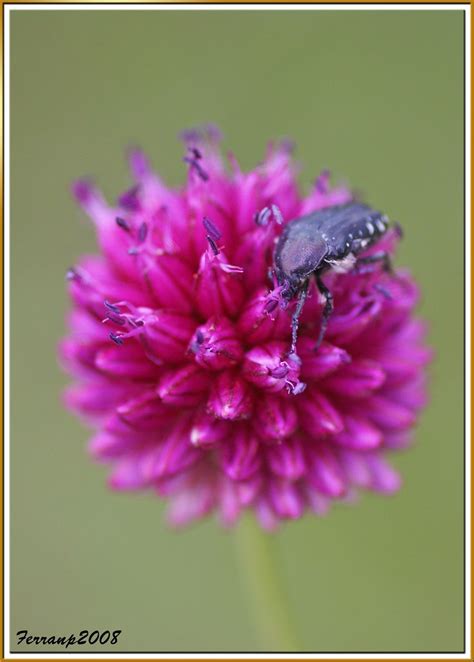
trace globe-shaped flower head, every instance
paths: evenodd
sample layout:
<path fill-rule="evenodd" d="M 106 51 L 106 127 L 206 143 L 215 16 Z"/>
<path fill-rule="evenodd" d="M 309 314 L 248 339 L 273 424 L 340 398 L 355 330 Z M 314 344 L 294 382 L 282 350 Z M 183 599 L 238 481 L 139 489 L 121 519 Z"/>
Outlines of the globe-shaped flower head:
<path fill-rule="evenodd" d="M 186 132 L 188 178 L 182 190 L 167 188 L 138 149 L 129 154 L 135 185 L 118 199 L 117 206 L 110 206 L 89 181 L 78 181 L 73 188 L 78 202 L 95 223 L 102 255 L 84 257 L 67 273 L 73 305 L 69 335 L 60 348 L 64 364 L 80 381 L 66 393 L 67 403 L 97 429 L 89 445 L 93 457 L 111 466 L 110 486 L 119 490 L 151 490 L 169 501 L 169 520 L 179 526 L 216 510 L 223 524 L 232 524 L 244 509 L 253 509 L 263 527 L 272 528 L 281 520 L 299 518 L 306 510 L 322 515 L 333 500 L 349 499 L 361 488 L 389 494 L 399 489 L 400 479 L 385 459 L 388 453 L 406 446 L 417 414 L 425 402 L 424 367 L 430 355 L 423 343 L 424 325 L 411 315 L 418 299 L 416 286 L 406 270 L 388 274 L 380 263 L 342 273 L 330 268 L 323 280 L 334 296 L 334 309 L 321 345 L 315 350 L 325 301 L 312 281 L 301 317 L 296 352 L 291 352 L 291 318 L 295 301 L 286 302 L 272 270 L 276 240 L 287 222 L 319 209 L 351 202 L 353 195 L 345 187 L 330 188 L 328 172 L 323 172 L 306 198 L 299 194 L 289 145 L 271 146 L 263 163 L 246 174 L 231 154 L 228 169 L 221 159 L 217 131 Z M 391 229 L 362 255 L 382 250 L 393 254 L 399 235 Z"/>

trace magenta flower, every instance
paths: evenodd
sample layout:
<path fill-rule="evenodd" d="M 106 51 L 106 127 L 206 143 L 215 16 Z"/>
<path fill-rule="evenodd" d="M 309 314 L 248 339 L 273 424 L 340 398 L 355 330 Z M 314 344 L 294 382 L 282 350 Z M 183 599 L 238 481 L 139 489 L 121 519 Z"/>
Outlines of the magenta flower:
<path fill-rule="evenodd" d="M 322 345 L 314 352 L 324 301 L 312 283 L 300 322 L 296 354 L 290 354 L 292 302 L 287 308 L 269 275 L 275 241 L 285 222 L 314 210 L 351 201 L 352 193 L 344 187 L 330 188 L 328 173 L 320 175 L 308 197 L 300 197 L 295 180 L 295 169 L 288 145 L 271 146 L 262 165 L 245 174 L 231 154 L 229 173 L 221 160 L 215 131 L 186 133 L 188 182 L 181 190 L 169 189 L 153 171 L 143 153 L 133 149 L 129 160 L 136 184 L 111 207 L 89 181 L 78 181 L 74 187 L 76 199 L 95 223 L 102 256 L 86 256 L 67 274 L 74 307 L 70 317 L 70 335 L 61 346 L 62 361 L 80 381 L 66 393 L 67 404 L 97 429 L 89 447 L 94 458 L 111 465 L 110 487 L 120 490 L 152 490 L 169 501 L 169 521 L 179 526 L 216 510 L 224 524 L 233 524 L 243 509 L 253 509 L 263 527 L 272 529 L 280 520 L 300 518 L 307 509 L 322 516 L 333 500 L 349 500 L 361 488 L 389 494 L 398 490 L 401 480 L 385 459 L 388 453 L 406 447 L 418 413 L 425 403 L 424 370 L 431 353 L 424 345 L 425 326 L 411 315 L 419 297 L 414 282 L 404 269 L 390 275 L 379 266 L 344 273 L 328 272 L 324 279 L 334 296 L 334 308 Z M 392 229 L 367 254 L 382 249 L 394 253 L 399 236 Z"/>

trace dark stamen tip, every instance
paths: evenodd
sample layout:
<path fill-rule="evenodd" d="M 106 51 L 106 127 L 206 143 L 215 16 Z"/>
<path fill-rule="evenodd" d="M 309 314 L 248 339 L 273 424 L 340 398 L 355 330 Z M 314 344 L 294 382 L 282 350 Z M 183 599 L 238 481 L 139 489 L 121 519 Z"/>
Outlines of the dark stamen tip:
<path fill-rule="evenodd" d="M 194 158 L 194 159 L 198 160 L 202 159 L 202 154 L 200 150 L 196 147 L 188 147 L 188 149 L 192 154 Z"/>
<path fill-rule="evenodd" d="M 280 225 L 283 224 L 283 216 L 281 211 L 277 205 L 273 204 L 271 206 L 271 211 L 273 212 L 273 216 L 276 222 L 276 223 Z"/>
<path fill-rule="evenodd" d="M 143 222 L 140 226 L 138 230 L 138 240 L 141 244 L 142 243 L 146 240 L 148 233 L 148 226 L 146 222 Z"/>
<path fill-rule="evenodd" d="M 114 304 L 113 304 L 106 300 L 104 300 L 104 304 L 107 309 L 115 313 L 120 314 L 121 314 L 121 312 L 120 307 Z"/>
<path fill-rule="evenodd" d="M 130 232 L 130 226 L 128 222 L 124 219 L 120 217 L 116 217 L 115 220 L 117 225 L 123 230 L 127 232 Z"/>
<path fill-rule="evenodd" d="M 196 156 L 192 157 L 183 157 L 183 161 L 189 164 L 192 169 L 194 169 L 198 176 L 204 181 L 208 181 L 209 177 L 208 173 L 203 169 L 199 162 L 201 156 L 200 154 L 199 159 Z"/>
<path fill-rule="evenodd" d="M 124 344 L 124 342 L 122 338 L 118 335 L 113 332 L 112 331 L 109 335 L 110 339 L 116 344 L 119 345 L 119 346 Z"/>
<path fill-rule="evenodd" d="M 210 237 L 215 240 L 219 240 L 222 236 L 222 234 L 215 224 L 208 218 L 204 217 L 202 222 L 203 222 L 204 227 Z"/>
<path fill-rule="evenodd" d="M 207 172 L 203 169 L 197 161 L 194 162 L 194 167 L 197 172 L 198 176 L 204 181 L 208 181 L 209 180 L 209 176 Z"/>
<path fill-rule="evenodd" d="M 256 224 L 264 227 L 268 224 L 271 213 L 271 211 L 269 207 L 265 207 L 257 214 L 256 219 Z"/>
<path fill-rule="evenodd" d="M 210 235 L 207 235 L 206 237 L 209 243 L 210 247 L 212 251 L 215 256 L 219 255 L 220 251 L 215 242 Z"/>

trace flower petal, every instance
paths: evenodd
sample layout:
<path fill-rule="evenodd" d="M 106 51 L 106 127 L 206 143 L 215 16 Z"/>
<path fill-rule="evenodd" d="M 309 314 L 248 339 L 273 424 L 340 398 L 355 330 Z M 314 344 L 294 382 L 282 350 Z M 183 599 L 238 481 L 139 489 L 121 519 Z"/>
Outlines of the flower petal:
<path fill-rule="evenodd" d="M 257 439 L 248 427 L 241 424 L 234 433 L 234 437 L 230 439 L 222 446 L 221 455 L 221 460 L 222 466 L 226 474 L 233 480 L 238 481 L 247 479 L 257 472 L 261 464 L 261 460 L 260 445 Z"/>
<path fill-rule="evenodd" d="M 291 519 L 297 519 L 303 514 L 304 508 L 304 501 L 298 488 L 293 482 L 283 479 L 277 479 L 275 478 L 271 480 L 269 488 L 270 499 L 274 509 L 279 517 Z"/>
<path fill-rule="evenodd" d="M 194 354 L 196 362 L 203 367 L 212 370 L 219 370 L 232 367 L 239 363 L 243 355 L 243 348 L 234 326 L 228 319 L 222 317 L 220 318 L 212 318 L 205 324 L 198 327 L 193 336 L 190 345 L 190 351 Z"/>
<path fill-rule="evenodd" d="M 273 442 L 278 442 L 293 434 L 298 426 L 298 419 L 297 412 L 294 405 L 286 398 L 268 394 L 262 398 L 256 410 L 256 414 L 254 418 L 254 425 L 255 429 L 262 439 Z"/>
<path fill-rule="evenodd" d="M 333 498 L 340 498 L 345 494 L 347 487 L 347 483 L 344 474 L 335 454 L 326 447 L 321 445 L 311 448 L 306 448 L 308 467 L 308 477 L 309 481 L 316 489 L 324 494 Z"/>
<path fill-rule="evenodd" d="M 334 393 L 337 393 L 340 397 L 361 398 L 368 396 L 371 392 L 380 388 L 385 380 L 385 373 L 381 366 L 375 362 L 363 359 L 355 359 L 350 364 L 343 367 L 335 374 L 326 379 L 324 383 L 324 388 Z"/>
<path fill-rule="evenodd" d="M 302 444 L 298 438 L 293 437 L 280 444 L 268 447 L 265 451 L 266 459 L 269 467 L 274 474 L 288 480 L 299 480 L 306 472 L 306 463 Z"/>
<path fill-rule="evenodd" d="M 162 402 L 168 405 L 183 407 L 191 407 L 200 403 L 205 397 L 210 385 L 210 380 L 208 374 L 193 364 L 189 364 L 182 368 L 177 370 L 171 370 L 164 375 L 160 381 L 156 391 Z"/>
<path fill-rule="evenodd" d="M 303 337 L 298 342 L 298 353 L 302 362 L 301 371 L 301 375 L 303 379 L 319 380 L 336 371 L 340 368 L 351 362 L 351 358 L 347 351 L 334 345 L 324 342 L 315 352 L 315 338 Z"/>
<path fill-rule="evenodd" d="M 300 415 L 300 422 L 301 426 L 310 437 L 314 439 L 318 439 L 326 436 L 339 434 L 344 428 L 344 424 L 343 419 L 337 410 L 331 403 L 329 399 L 317 391 L 310 391 L 303 394 L 296 402 L 297 407 Z"/>
<path fill-rule="evenodd" d="M 380 446 L 383 441 L 383 436 L 381 432 L 378 428 L 362 417 L 348 416 L 344 416 L 344 430 L 334 435 L 331 439 L 334 443 L 343 447 L 360 451 L 372 450 Z"/>
<path fill-rule="evenodd" d="M 218 374 L 218 377 L 214 380 L 207 406 L 209 412 L 217 418 L 224 420 L 238 420 L 250 417 L 253 405 L 251 389 L 249 385 L 238 373 L 228 370 Z"/>

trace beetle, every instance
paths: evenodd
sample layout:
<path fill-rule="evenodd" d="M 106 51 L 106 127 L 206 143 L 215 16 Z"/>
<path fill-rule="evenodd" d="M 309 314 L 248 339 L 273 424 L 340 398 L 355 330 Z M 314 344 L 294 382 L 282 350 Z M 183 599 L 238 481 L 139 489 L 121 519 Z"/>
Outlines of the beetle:
<path fill-rule="evenodd" d="M 319 335 L 315 347 L 316 351 L 323 340 L 333 308 L 333 296 L 322 280 L 322 275 L 331 268 L 340 271 L 348 271 L 357 267 L 361 264 L 381 263 L 385 271 L 391 272 L 390 257 L 387 252 L 382 251 L 369 256 L 357 258 L 358 254 L 377 242 L 387 231 L 389 221 L 386 215 L 361 202 L 352 202 L 347 204 L 328 207 L 289 221 L 285 226 L 276 243 L 274 254 L 274 271 L 278 285 L 282 286 L 281 296 L 286 304 L 296 298 L 297 302 L 292 317 L 292 340 L 290 354 L 295 354 L 299 319 L 306 299 L 310 277 L 314 275 L 317 287 L 325 300 Z"/>

